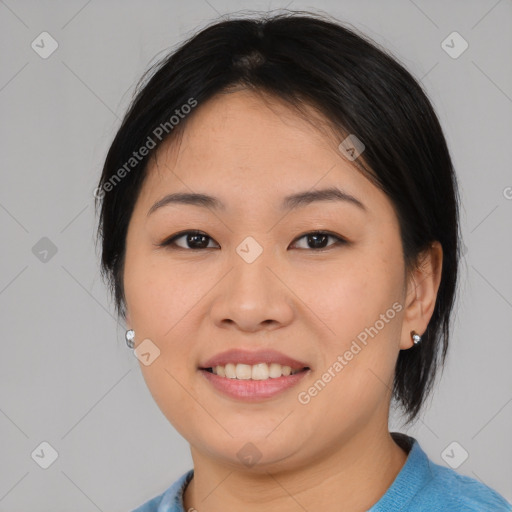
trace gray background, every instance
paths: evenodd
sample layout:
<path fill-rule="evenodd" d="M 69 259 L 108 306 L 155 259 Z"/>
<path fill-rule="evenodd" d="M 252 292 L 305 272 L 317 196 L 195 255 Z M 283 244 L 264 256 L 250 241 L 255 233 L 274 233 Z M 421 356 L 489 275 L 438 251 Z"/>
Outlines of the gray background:
<path fill-rule="evenodd" d="M 127 511 L 161 492 L 192 465 L 187 443 L 179 436 L 158 409 L 144 383 L 137 360 L 124 343 L 124 326 L 118 324 L 99 272 L 99 249 L 94 246 L 95 217 L 92 198 L 104 157 L 142 72 L 168 49 L 219 15 L 246 9 L 319 9 L 350 23 L 392 51 L 425 86 L 440 117 L 459 177 L 463 204 L 461 221 L 466 251 L 461 271 L 461 285 L 447 367 L 431 403 L 415 426 L 409 430 L 435 462 L 446 465 L 441 453 L 455 440 L 470 455 L 457 471 L 483 481 L 512 501 L 512 286 L 511 257 L 512 181 L 510 149 L 512 130 L 512 4 L 511 0 L 447 1 L 324 1 L 315 3 L 211 0 L 169 1 L 5 1 L 0 1 L 1 68 L 0 73 L 1 145 L 0 227 L 1 231 L 0 304 L 3 355 L 0 359 L 0 511 Z M 469 43 L 469 48 L 455 60 L 446 53 L 440 43 L 455 30 Z M 44 60 L 30 45 L 46 30 L 60 45 L 53 54 Z M 49 469 L 42 469 L 31 455 L 46 440 L 59 454 Z M 400 429 L 400 422 L 392 418 L 391 429 Z M 451 457 L 462 457 L 457 445 Z"/>

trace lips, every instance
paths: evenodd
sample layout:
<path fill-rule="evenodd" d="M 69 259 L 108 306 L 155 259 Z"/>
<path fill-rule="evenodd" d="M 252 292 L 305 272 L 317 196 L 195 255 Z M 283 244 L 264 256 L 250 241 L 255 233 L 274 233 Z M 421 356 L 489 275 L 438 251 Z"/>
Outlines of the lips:
<path fill-rule="evenodd" d="M 198 368 L 203 369 L 212 368 L 216 366 L 224 366 L 229 363 L 236 364 L 238 363 L 250 365 L 255 365 L 259 363 L 277 363 L 283 366 L 290 366 L 292 370 L 300 370 L 304 368 L 309 368 L 308 364 L 290 357 L 272 349 L 268 349 L 255 351 L 249 351 L 238 349 L 233 349 L 218 354 L 200 364 Z"/>

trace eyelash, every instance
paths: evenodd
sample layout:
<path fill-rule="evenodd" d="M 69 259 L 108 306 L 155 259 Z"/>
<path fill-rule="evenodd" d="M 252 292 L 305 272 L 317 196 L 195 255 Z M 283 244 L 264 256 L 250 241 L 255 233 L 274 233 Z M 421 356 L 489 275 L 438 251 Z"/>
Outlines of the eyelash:
<path fill-rule="evenodd" d="M 175 241 L 187 235 L 199 235 L 204 236 L 210 240 L 214 240 L 203 232 L 196 230 L 189 230 L 177 233 L 168 238 L 158 245 L 158 247 L 165 247 L 172 250 L 195 251 L 203 251 L 209 249 L 213 249 L 212 247 L 198 248 L 186 248 L 175 245 Z M 307 250 L 315 252 L 323 252 L 339 246 L 349 244 L 348 241 L 333 233 L 328 231 L 322 231 L 313 231 L 305 233 L 296 238 L 293 243 L 295 243 L 302 238 L 313 235 L 325 235 L 336 240 L 335 243 L 323 248 L 317 249 L 298 249 L 301 250 Z"/>

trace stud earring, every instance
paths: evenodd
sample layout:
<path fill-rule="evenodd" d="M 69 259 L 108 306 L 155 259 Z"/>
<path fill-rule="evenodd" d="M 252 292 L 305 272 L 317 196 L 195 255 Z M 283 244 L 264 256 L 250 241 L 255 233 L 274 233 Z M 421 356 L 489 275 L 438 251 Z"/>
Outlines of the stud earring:
<path fill-rule="evenodd" d="M 127 346 L 131 349 L 133 349 L 135 344 L 134 342 L 135 334 L 134 330 L 130 330 L 132 329 L 126 331 L 125 336 Z"/>
<path fill-rule="evenodd" d="M 412 329 L 411 334 L 413 341 L 414 345 L 418 345 L 422 341 L 422 337 L 413 330 Z"/>

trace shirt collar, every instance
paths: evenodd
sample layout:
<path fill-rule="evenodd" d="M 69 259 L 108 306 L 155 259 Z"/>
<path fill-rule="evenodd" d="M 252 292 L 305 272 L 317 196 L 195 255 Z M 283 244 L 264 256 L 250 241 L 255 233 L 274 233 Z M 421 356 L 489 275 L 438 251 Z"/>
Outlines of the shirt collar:
<path fill-rule="evenodd" d="M 408 452 L 408 456 L 404 465 L 387 491 L 367 512 L 383 512 L 391 510 L 408 510 L 404 507 L 411 502 L 419 491 L 432 480 L 433 476 L 430 468 L 429 461 L 427 456 L 416 439 L 401 433 L 392 432 L 391 436 L 404 450 Z"/>
<path fill-rule="evenodd" d="M 185 489 L 192 478 L 194 473 L 193 468 L 177 479 L 164 494 L 157 510 L 157 512 L 184 512 L 183 496 Z"/>

